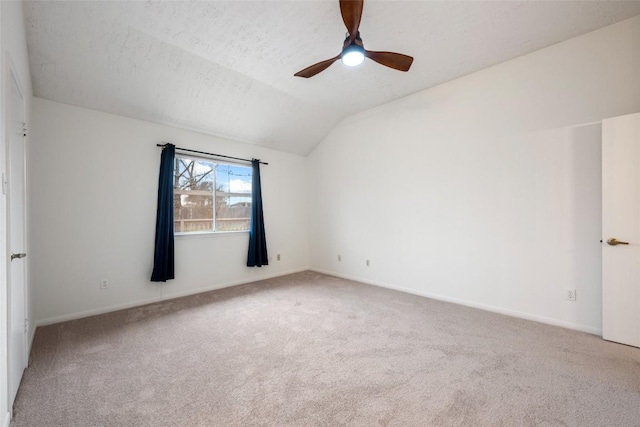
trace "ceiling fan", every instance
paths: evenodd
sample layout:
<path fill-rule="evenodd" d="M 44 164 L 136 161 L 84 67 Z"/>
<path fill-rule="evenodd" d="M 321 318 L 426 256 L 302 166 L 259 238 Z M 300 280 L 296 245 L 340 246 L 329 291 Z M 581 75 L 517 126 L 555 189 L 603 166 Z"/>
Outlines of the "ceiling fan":
<path fill-rule="evenodd" d="M 343 20 L 348 31 L 344 43 L 342 51 L 340 54 L 334 57 L 310 66 L 296 73 L 294 76 L 308 78 L 313 76 L 323 71 L 340 58 L 346 66 L 355 66 L 361 64 L 366 57 L 385 66 L 402 71 L 408 71 L 413 61 L 413 57 L 407 55 L 391 52 L 371 51 L 364 49 L 362 40 L 358 31 L 362 15 L 364 0 L 340 0 L 340 7 Z"/>

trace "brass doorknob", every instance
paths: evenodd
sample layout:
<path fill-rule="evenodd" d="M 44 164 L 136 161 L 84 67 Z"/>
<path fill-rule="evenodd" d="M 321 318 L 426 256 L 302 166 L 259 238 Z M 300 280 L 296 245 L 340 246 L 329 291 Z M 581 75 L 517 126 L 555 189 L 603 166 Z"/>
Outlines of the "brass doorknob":
<path fill-rule="evenodd" d="M 629 243 L 627 242 L 619 241 L 615 238 L 610 238 L 608 239 L 607 240 L 607 244 L 612 245 L 610 246 L 623 245 L 628 245 Z"/>

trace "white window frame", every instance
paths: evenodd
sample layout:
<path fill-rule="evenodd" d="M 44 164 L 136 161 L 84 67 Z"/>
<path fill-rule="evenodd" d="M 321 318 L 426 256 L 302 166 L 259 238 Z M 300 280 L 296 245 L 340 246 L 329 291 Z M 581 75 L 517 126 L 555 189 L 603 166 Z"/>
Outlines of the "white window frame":
<path fill-rule="evenodd" d="M 240 234 L 249 233 L 250 229 L 244 230 L 219 231 L 213 230 L 201 231 L 179 232 L 175 231 L 175 225 L 174 227 L 174 236 L 182 238 L 196 238 L 214 236 L 235 235 Z M 243 167 L 249 169 L 251 172 L 251 166 L 243 163 L 200 156 L 187 154 L 177 153 L 176 151 L 175 159 L 182 158 L 190 160 L 202 161 L 215 164 L 216 165 L 226 165 Z M 213 224 L 214 229 L 216 222 L 216 189 L 217 171 L 214 167 L 213 180 Z M 250 194 L 240 193 L 236 194 L 243 197 L 252 196 L 253 188 Z M 232 195 L 236 193 L 228 193 Z M 176 220 L 174 217 L 174 224 Z"/>

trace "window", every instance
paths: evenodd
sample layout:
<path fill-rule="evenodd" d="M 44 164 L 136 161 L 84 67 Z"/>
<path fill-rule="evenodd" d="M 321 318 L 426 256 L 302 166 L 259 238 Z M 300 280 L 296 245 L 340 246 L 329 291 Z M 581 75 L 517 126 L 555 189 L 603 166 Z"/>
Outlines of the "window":
<path fill-rule="evenodd" d="M 187 157 L 176 154 L 174 185 L 174 233 L 190 233 L 244 231 L 249 230 L 251 211 L 251 167 L 220 163 L 211 160 Z"/>

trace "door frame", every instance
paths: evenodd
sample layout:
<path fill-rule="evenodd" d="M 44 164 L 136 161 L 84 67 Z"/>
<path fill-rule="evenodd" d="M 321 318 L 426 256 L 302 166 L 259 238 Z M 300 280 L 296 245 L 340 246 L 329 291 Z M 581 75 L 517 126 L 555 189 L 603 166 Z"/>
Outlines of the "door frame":
<path fill-rule="evenodd" d="M 3 336 L 1 353 L 3 361 L 1 368 L 2 390 L 0 395 L 4 400 L 9 416 L 12 416 L 13 402 L 10 393 L 10 364 L 9 359 L 11 342 L 9 338 L 11 329 L 10 308 L 11 263 L 10 258 L 11 249 L 10 244 L 12 226 L 11 221 L 11 201 L 9 184 L 0 183 L 7 190 L 2 193 L 3 200 L 0 216 L 4 237 L 0 254 L 5 256 L 2 264 L 2 280 L 5 284 L 3 291 L 0 295 L 0 307 L 5 314 L 0 321 Z M 4 59 L 2 86 L 0 91 L 2 107 L 1 137 L 2 141 L 0 148 L 2 152 L 4 179 L 8 181 L 11 173 L 11 158 L 10 153 L 8 117 L 10 86 L 14 82 L 22 100 L 21 108 L 23 120 L 27 121 L 27 100 L 14 63 L 9 52 L 3 52 L 2 59 Z M 24 205 L 22 224 L 24 243 L 24 251 L 28 252 L 27 222 L 28 218 L 27 203 L 27 137 L 23 136 L 24 151 L 23 155 L 22 198 Z M 29 317 L 28 266 L 28 261 L 25 257 L 23 264 L 24 272 L 23 300 L 25 320 Z M 28 367 L 28 361 L 30 345 L 29 329 L 23 323 L 24 333 L 24 367 Z"/>

